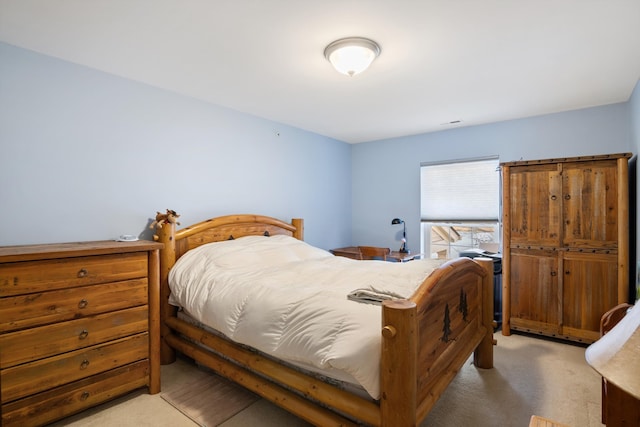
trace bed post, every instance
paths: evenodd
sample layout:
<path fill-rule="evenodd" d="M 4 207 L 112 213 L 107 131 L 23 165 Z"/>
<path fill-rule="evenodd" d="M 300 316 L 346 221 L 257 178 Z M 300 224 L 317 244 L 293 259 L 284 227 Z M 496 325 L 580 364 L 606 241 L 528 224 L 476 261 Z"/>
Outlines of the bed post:
<path fill-rule="evenodd" d="M 416 408 L 417 404 L 417 342 L 418 338 L 417 321 L 417 307 L 415 303 L 408 300 L 383 301 L 382 314 L 382 331 L 381 376 L 381 386 L 382 394 L 380 398 L 381 422 L 381 427 L 401 427 L 416 426 L 417 420 Z"/>
<path fill-rule="evenodd" d="M 493 294 L 493 277 L 494 261 L 489 258 L 479 257 L 474 259 L 486 272 L 482 285 L 482 322 L 486 330 L 485 336 L 474 352 L 474 364 L 478 367 L 488 369 L 493 368 L 493 347 L 494 343 L 493 334 L 494 299 Z"/>
<path fill-rule="evenodd" d="M 304 240 L 304 222 L 302 218 L 292 218 L 292 225 L 297 228 L 296 229 L 293 234 L 293 237 L 299 240 Z"/>
<path fill-rule="evenodd" d="M 160 307 L 161 311 L 161 349 L 160 356 L 161 364 L 170 364 L 176 360 L 176 355 L 175 350 L 166 343 L 165 337 L 171 334 L 171 330 L 166 323 L 167 318 L 175 316 L 175 308 L 168 303 L 169 293 L 168 278 L 169 272 L 176 260 L 175 235 L 175 224 L 170 221 L 155 229 L 157 234 L 154 239 L 164 244 L 160 257 L 160 285 L 161 289 L 160 296 L 161 303 Z"/>

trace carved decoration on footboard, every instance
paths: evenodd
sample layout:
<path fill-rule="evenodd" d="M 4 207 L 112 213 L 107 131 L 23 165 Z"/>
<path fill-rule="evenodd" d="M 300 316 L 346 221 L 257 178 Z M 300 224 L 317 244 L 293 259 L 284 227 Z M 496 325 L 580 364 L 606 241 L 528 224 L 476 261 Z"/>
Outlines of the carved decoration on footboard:
<path fill-rule="evenodd" d="M 460 294 L 460 302 L 458 310 L 463 315 L 463 319 L 466 323 L 468 321 L 467 318 L 468 313 L 467 296 L 463 289 L 461 287 Z"/>
<path fill-rule="evenodd" d="M 448 302 L 445 306 L 443 324 L 443 335 L 441 339 L 445 343 L 449 341 L 449 335 L 451 334 L 450 323 L 450 316 Z"/>

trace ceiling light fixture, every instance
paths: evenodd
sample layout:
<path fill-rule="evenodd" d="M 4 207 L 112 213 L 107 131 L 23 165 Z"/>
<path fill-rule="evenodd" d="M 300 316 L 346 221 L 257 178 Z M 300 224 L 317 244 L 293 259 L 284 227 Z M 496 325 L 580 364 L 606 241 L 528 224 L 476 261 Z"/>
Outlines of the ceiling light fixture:
<path fill-rule="evenodd" d="M 328 45 L 324 50 L 324 54 L 326 58 L 334 67 L 339 72 L 349 76 L 353 76 L 360 73 L 368 68 L 373 61 L 381 52 L 380 46 L 375 42 L 369 39 L 358 37 L 350 37 L 337 40 Z"/>

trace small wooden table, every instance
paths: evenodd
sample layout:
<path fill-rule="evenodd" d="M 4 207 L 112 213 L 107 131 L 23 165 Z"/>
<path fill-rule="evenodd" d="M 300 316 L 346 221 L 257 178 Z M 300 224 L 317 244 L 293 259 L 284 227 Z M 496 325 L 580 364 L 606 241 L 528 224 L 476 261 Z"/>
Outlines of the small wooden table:
<path fill-rule="evenodd" d="M 333 248 L 330 252 L 337 256 L 341 256 L 354 259 L 359 259 L 360 253 L 357 246 L 352 246 L 350 247 L 346 247 L 334 249 Z M 410 261 L 421 257 L 421 254 L 415 254 L 407 253 L 396 251 L 391 251 L 387 256 L 387 260 L 393 260 L 397 261 L 402 262 Z"/>

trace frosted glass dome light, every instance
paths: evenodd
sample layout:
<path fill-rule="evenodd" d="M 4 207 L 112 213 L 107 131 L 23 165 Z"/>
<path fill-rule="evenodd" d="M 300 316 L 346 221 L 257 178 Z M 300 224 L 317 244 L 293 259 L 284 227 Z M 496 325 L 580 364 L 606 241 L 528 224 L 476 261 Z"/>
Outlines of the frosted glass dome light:
<path fill-rule="evenodd" d="M 353 76 L 360 73 L 368 68 L 375 58 L 380 54 L 381 50 L 378 44 L 369 39 L 356 37 L 350 37 L 337 40 L 328 45 L 325 49 L 324 54 L 327 59 L 334 67 L 339 72 L 349 76 Z"/>

